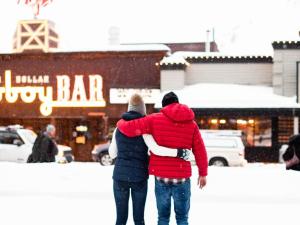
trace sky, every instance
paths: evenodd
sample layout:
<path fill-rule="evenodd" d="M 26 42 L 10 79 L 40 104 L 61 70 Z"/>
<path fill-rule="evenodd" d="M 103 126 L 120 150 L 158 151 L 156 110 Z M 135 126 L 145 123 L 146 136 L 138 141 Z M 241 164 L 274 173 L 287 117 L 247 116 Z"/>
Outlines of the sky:
<path fill-rule="evenodd" d="M 165 0 L 86 0 L 82 1 L 76 0 L 54 0 L 51 4 L 41 10 L 38 19 L 49 19 L 55 22 L 57 31 L 60 36 L 60 51 L 77 51 L 96 50 L 108 44 L 109 34 L 109 27 L 118 27 L 120 31 L 120 43 L 146 43 L 201 42 L 206 41 L 206 31 L 215 29 L 214 35 L 220 51 L 226 54 L 257 55 L 273 55 L 273 50 L 271 44 L 274 41 L 300 40 L 299 34 L 300 28 L 300 0 L 294 0 Z M 33 18 L 32 8 L 17 3 L 17 0 L 0 0 L 0 53 L 11 52 L 13 35 L 19 20 Z"/>

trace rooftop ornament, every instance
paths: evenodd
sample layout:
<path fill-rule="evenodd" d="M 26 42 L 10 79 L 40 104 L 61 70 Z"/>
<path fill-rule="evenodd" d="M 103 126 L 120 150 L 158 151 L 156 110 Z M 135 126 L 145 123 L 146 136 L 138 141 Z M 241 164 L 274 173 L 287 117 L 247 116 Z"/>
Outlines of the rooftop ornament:
<path fill-rule="evenodd" d="M 32 7 L 34 15 L 35 20 L 36 19 L 40 12 L 40 10 L 41 8 L 46 6 L 54 0 L 17 0 L 18 4 L 22 3 L 31 7 Z"/>

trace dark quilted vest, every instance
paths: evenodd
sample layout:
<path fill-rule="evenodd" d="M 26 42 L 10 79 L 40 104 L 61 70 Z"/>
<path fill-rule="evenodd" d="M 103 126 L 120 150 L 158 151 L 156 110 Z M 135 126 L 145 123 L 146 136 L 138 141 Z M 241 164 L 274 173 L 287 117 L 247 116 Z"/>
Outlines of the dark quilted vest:
<path fill-rule="evenodd" d="M 115 166 L 113 174 L 113 180 L 132 182 L 138 182 L 146 180 L 149 177 L 148 172 L 148 162 L 149 164 L 148 155 L 148 149 L 144 141 L 142 136 L 130 138 L 121 133 L 118 129 L 116 132 L 116 141 L 118 150 L 118 154 L 116 159 Z M 131 120 L 143 117 L 141 114 L 133 111 L 131 111 L 123 114 L 122 118 L 126 120 Z"/>

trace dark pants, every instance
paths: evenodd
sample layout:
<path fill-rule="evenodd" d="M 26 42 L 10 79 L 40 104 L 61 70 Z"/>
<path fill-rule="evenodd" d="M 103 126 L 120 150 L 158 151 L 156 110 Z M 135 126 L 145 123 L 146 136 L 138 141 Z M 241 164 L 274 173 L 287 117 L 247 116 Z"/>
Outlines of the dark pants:
<path fill-rule="evenodd" d="M 190 207 L 190 198 L 191 194 L 190 187 L 190 179 L 189 179 L 183 183 L 179 184 L 166 184 L 162 182 L 155 179 L 155 191 L 158 213 L 158 225 L 169 225 L 171 209 L 171 199 L 173 196 L 174 204 L 174 208 L 176 216 L 177 225 L 188 225 L 188 215 Z"/>
<path fill-rule="evenodd" d="M 144 218 L 144 212 L 147 193 L 147 185 L 148 187 L 147 181 L 137 182 L 115 181 L 113 185 L 115 201 L 116 206 L 117 216 L 116 225 L 126 225 L 128 217 L 128 205 L 130 193 L 131 191 L 132 203 L 133 213 L 133 217 L 135 225 L 145 225 Z"/>

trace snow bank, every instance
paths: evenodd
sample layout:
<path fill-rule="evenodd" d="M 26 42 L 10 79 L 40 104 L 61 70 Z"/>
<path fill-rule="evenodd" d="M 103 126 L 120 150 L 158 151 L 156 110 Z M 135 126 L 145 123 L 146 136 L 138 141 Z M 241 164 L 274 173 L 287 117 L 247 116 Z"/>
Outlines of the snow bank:
<path fill-rule="evenodd" d="M 113 167 L 103 167 L 96 163 L 46 164 L 21 164 L 0 162 L 0 209 L 1 213 L 0 224 L 11 225 L 25 224 L 36 225 L 72 224 L 105 225 L 115 224 L 115 209 L 112 188 L 112 182 L 111 178 Z M 191 209 L 190 214 L 190 225 L 208 224 L 213 225 L 225 224 L 238 225 L 269 224 L 275 225 L 290 224 L 295 224 L 295 215 L 298 215 L 300 204 L 300 172 L 286 171 L 283 164 L 250 164 L 242 168 L 223 168 L 209 167 L 208 186 L 204 190 L 199 190 L 196 185 L 197 176 L 195 167 L 193 168 Z M 146 224 L 152 225 L 156 224 L 157 213 L 155 204 L 153 176 L 149 182 L 149 191 L 146 208 Z M 130 210 L 128 225 L 133 225 L 132 214 Z M 170 224 L 175 224 L 173 212 Z"/>

